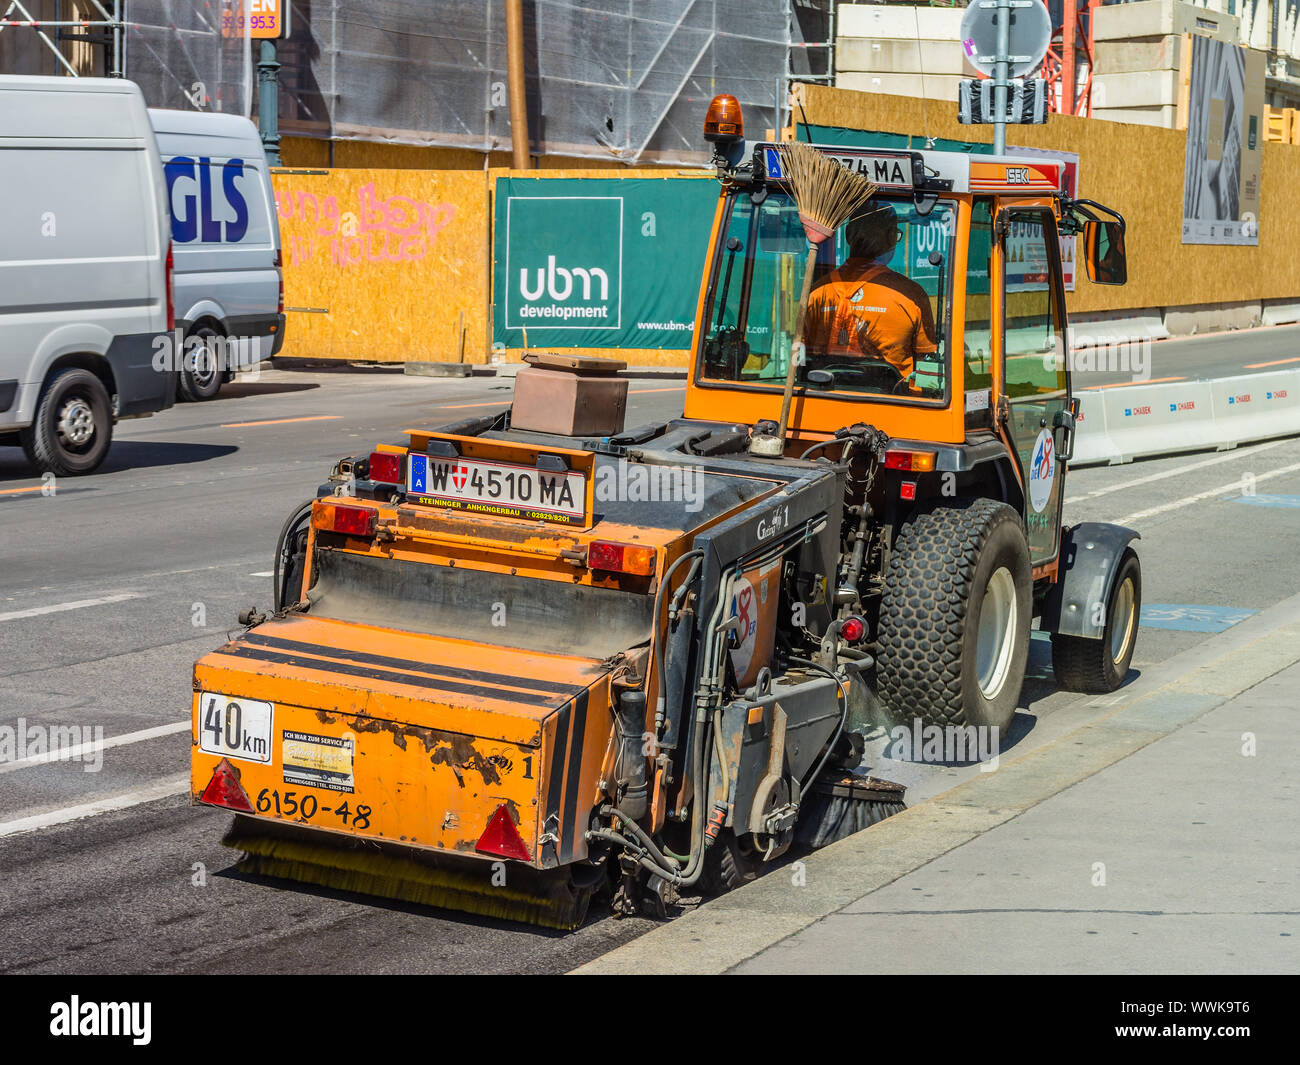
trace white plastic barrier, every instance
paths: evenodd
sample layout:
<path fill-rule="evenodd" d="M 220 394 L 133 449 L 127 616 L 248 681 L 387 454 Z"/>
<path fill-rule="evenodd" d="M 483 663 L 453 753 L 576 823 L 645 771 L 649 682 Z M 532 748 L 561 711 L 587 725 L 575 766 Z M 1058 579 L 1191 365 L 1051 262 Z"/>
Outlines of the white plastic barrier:
<path fill-rule="evenodd" d="M 1125 463 L 1135 458 L 1211 448 L 1226 450 L 1247 442 L 1288 435 L 1300 435 L 1300 369 L 1269 373 L 1149 385 L 1080 391 L 1082 417 L 1077 428 L 1073 466 Z"/>
<path fill-rule="evenodd" d="M 1109 463 L 1117 452 L 1116 446 L 1109 436 L 1103 399 L 1105 391 L 1086 390 L 1077 393 L 1080 409 L 1076 425 L 1074 456 L 1070 465 L 1075 466 Z"/>
<path fill-rule="evenodd" d="M 1133 386 L 1103 390 L 1107 429 L 1115 452 L 1108 461 L 1112 463 L 1127 462 L 1138 456 L 1177 452 L 1217 444 L 1218 436 L 1215 429 L 1209 380 L 1195 380 L 1167 384 Z"/>
<path fill-rule="evenodd" d="M 1212 382 L 1212 399 L 1215 417 L 1220 433 L 1216 443 L 1221 447 L 1232 447 L 1244 442 L 1300 432 L 1300 371 L 1291 370 L 1218 379 Z"/>

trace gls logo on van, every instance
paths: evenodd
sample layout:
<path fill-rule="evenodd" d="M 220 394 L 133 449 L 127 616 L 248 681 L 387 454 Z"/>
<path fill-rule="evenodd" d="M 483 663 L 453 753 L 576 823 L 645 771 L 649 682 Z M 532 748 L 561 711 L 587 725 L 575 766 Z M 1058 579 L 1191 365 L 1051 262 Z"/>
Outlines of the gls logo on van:
<path fill-rule="evenodd" d="M 178 155 L 164 165 L 171 211 L 173 240 L 178 244 L 187 244 L 197 240 L 203 243 L 239 243 L 249 228 L 249 211 L 247 201 L 236 186 L 236 179 L 242 177 L 245 165 L 243 159 L 230 159 L 220 166 L 220 183 L 226 206 L 234 213 L 234 220 L 213 217 L 218 214 L 229 215 L 229 210 L 216 211 L 215 190 L 212 186 L 216 168 L 207 157 L 191 158 Z"/>
<path fill-rule="evenodd" d="M 510 197 L 507 203 L 506 230 L 506 329 L 617 329 L 621 327 L 621 276 L 623 233 L 623 197 Z"/>

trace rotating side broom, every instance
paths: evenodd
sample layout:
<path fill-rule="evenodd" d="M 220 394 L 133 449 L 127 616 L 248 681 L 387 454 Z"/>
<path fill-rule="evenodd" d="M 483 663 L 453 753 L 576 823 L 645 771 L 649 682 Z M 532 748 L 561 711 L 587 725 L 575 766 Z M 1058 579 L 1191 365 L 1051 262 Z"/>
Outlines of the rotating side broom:
<path fill-rule="evenodd" d="M 801 294 L 798 306 L 779 423 L 775 435 L 754 435 L 750 448 L 752 454 L 777 458 L 783 455 L 795 382 L 799 366 L 804 362 L 804 331 L 806 314 L 819 248 L 844 223 L 860 211 L 877 191 L 877 186 L 861 175 L 850 172 L 805 142 L 778 145 L 777 152 L 809 244 Z"/>

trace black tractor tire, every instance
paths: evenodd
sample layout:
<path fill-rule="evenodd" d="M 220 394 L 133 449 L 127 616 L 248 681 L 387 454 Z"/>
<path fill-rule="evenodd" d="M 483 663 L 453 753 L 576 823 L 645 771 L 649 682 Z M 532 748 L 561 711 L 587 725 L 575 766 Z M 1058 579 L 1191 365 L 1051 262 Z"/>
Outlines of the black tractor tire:
<path fill-rule="evenodd" d="M 219 393 L 223 382 L 224 370 L 207 344 L 208 339 L 220 339 L 222 334 L 207 324 L 194 328 L 186 339 L 185 348 L 177 383 L 179 399 L 191 402 L 200 402 L 212 399 Z M 190 356 L 189 348 L 191 338 L 199 338 L 205 342 L 204 347 L 194 353 L 195 357 Z"/>
<path fill-rule="evenodd" d="M 1025 671 L 1032 614 L 1032 573 L 1025 531 L 1019 514 L 1008 505 L 988 498 L 938 501 L 919 510 L 904 523 L 893 546 L 883 590 L 878 631 L 876 670 L 877 695 L 894 721 L 910 726 L 916 717 L 925 725 L 995 727 L 1004 732 L 1014 719 Z"/>
<path fill-rule="evenodd" d="M 61 371 L 48 381 L 39 401 L 32 424 L 20 432 L 20 442 L 29 461 L 39 473 L 52 473 L 58 476 L 75 476 L 92 473 L 103 462 L 112 441 L 113 421 L 109 394 L 100 379 L 87 370 L 70 368 Z"/>
<path fill-rule="evenodd" d="M 743 840 L 737 838 L 732 831 L 724 829 L 704 855 L 704 868 L 700 883 L 701 888 L 705 895 L 712 897 L 724 894 L 755 880 L 763 864 L 762 858 L 753 848 L 752 836 L 748 836 Z"/>
<path fill-rule="evenodd" d="M 1056 633 L 1052 634 L 1053 668 L 1059 686 L 1066 691 L 1094 694 L 1106 694 L 1117 690 L 1124 682 L 1133 656 L 1140 620 L 1142 586 L 1140 562 L 1135 551 L 1129 546 L 1121 558 L 1106 608 L 1106 624 L 1100 640 Z"/>

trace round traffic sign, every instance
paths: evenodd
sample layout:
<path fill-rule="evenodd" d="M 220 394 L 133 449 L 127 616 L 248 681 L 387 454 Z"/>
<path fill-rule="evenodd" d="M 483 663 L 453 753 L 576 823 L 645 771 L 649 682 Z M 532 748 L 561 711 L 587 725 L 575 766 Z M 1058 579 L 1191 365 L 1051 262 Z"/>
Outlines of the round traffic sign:
<path fill-rule="evenodd" d="M 1024 77 L 1038 67 L 1046 53 L 1051 36 L 1051 22 L 1046 6 L 1039 0 L 1022 0 L 1009 9 L 1010 23 L 1008 55 L 1012 57 L 1008 74 L 1012 78 Z M 986 75 L 994 76 L 998 39 L 996 0 L 972 0 L 962 19 L 960 36 L 965 54 L 972 65 Z"/>

